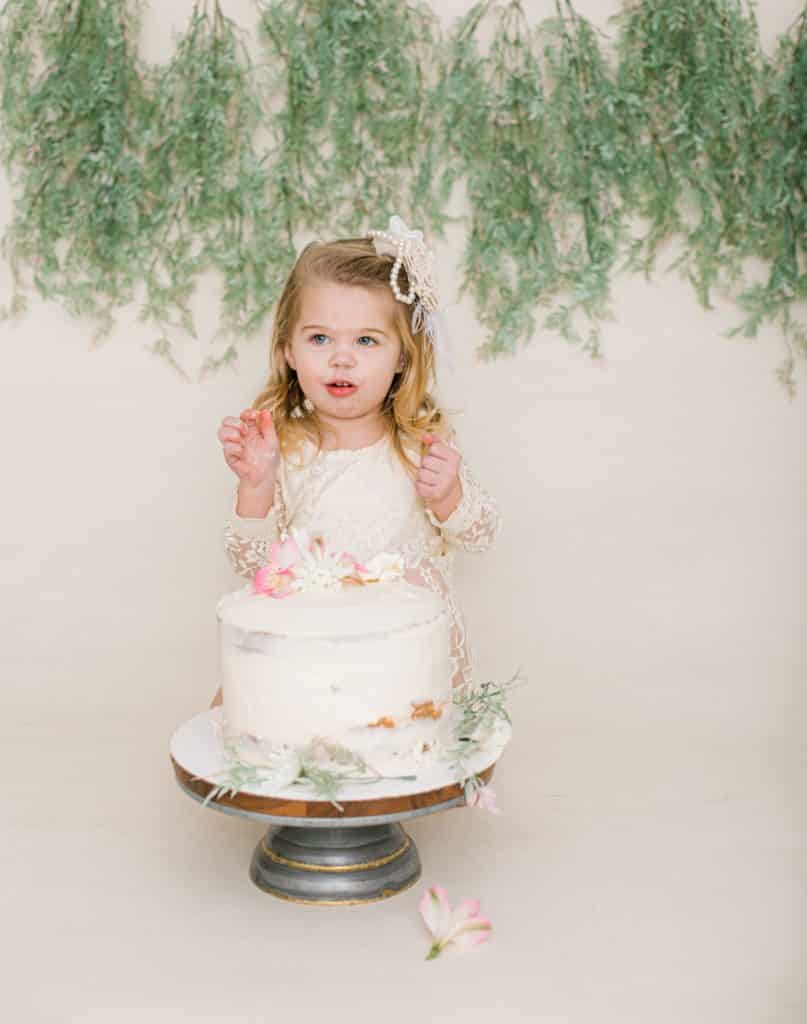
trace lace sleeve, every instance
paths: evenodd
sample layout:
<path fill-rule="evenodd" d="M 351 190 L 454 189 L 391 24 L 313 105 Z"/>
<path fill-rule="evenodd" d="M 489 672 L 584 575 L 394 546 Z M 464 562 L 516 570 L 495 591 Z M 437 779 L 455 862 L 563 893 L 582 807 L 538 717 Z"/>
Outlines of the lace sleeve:
<path fill-rule="evenodd" d="M 431 559 L 425 558 L 406 569 L 405 576 L 407 581 L 417 586 L 423 586 L 440 595 L 446 603 L 449 612 L 450 634 L 450 654 L 452 674 L 451 681 L 452 688 L 472 684 L 473 672 L 473 650 L 461 610 L 442 573 Z"/>
<path fill-rule="evenodd" d="M 459 504 L 448 518 L 441 522 L 431 509 L 426 509 L 426 514 L 430 522 L 439 530 L 447 542 L 469 551 L 482 551 L 490 547 L 502 526 L 502 517 L 497 504 L 493 498 L 478 481 L 463 457 L 459 467 L 459 477 L 462 489 L 462 494 Z"/>
<path fill-rule="evenodd" d="M 270 544 L 279 538 L 282 497 L 279 492 L 280 484 L 276 482 L 273 504 L 266 516 L 262 518 L 241 517 L 236 513 L 237 499 L 237 491 L 229 518 L 224 529 L 224 549 L 234 571 L 240 576 L 251 579 L 255 572 L 267 562 Z"/>

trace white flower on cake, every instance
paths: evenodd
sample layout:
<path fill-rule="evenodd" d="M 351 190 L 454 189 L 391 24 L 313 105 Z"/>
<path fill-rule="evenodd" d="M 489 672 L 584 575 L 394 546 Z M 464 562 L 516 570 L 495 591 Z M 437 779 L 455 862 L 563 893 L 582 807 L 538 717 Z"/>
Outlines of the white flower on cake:
<path fill-rule="evenodd" d="M 308 530 L 294 528 L 285 540 L 273 542 L 269 550 L 267 563 L 256 572 L 253 581 L 253 592 L 277 598 L 289 596 L 294 593 L 313 590 L 326 590 L 344 585 L 391 581 L 404 578 L 403 558 L 396 553 L 381 552 L 364 564 L 347 552 L 338 553 L 327 548 L 324 537 L 320 534 L 311 534 Z"/>
<path fill-rule="evenodd" d="M 294 581 L 293 586 L 295 591 L 332 589 L 341 585 L 343 577 L 352 573 L 355 567 L 355 561 L 350 555 L 338 554 L 327 549 L 324 538 L 319 534 L 311 537 L 307 531 L 294 529 L 292 534 L 300 552 L 300 559 L 293 565 Z"/>
<path fill-rule="evenodd" d="M 364 566 L 359 572 L 365 582 L 376 581 L 386 582 L 402 578 L 404 574 L 404 563 L 401 555 L 386 552 L 382 552 L 367 561 Z"/>

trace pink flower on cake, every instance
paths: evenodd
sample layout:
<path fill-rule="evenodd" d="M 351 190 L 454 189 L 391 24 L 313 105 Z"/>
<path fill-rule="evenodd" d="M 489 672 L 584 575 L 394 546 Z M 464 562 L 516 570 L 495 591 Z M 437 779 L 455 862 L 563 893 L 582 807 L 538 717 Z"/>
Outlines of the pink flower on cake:
<path fill-rule="evenodd" d="M 477 807 L 495 814 L 501 813 L 501 809 L 496 805 L 496 795 L 494 790 L 489 784 L 471 788 L 472 789 L 466 798 L 466 805 L 469 807 Z"/>
<path fill-rule="evenodd" d="M 288 596 L 294 592 L 294 573 L 289 569 L 277 570 L 273 565 L 267 564 L 256 571 L 253 581 L 253 593 L 265 595 L 278 598 Z"/>
<path fill-rule="evenodd" d="M 302 553 L 294 538 L 287 538 L 282 541 L 275 541 L 270 545 L 267 564 L 256 571 L 253 581 L 253 592 L 279 598 L 288 596 L 294 592 L 295 578 L 293 568 L 302 560 Z"/>
<path fill-rule="evenodd" d="M 405 572 L 400 554 L 382 552 L 364 564 L 349 552 L 337 552 L 329 549 L 322 534 L 311 534 L 306 528 L 292 528 L 292 535 L 281 542 L 275 540 L 269 548 L 267 564 L 257 571 L 253 579 L 253 593 L 276 597 L 285 597 L 299 591 L 334 588 L 346 584 L 358 584 L 387 581 L 401 578 Z"/>
<path fill-rule="evenodd" d="M 279 570 L 285 570 L 291 568 L 301 560 L 302 556 L 302 552 L 296 541 L 292 537 L 288 537 L 282 541 L 275 541 L 270 545 L 269 552 L 269 564 L 273 565 Z"/>
<path fill-rule="evenodd" d="M 419 911 L 433 939 L 432 945 L 426 959 L 432 959 L 439 955 L 448 944 L 461 949 L 476 945 L 488 939 L 492 930 L 492 924 L 489 919 L 479 914 L 479 899 L 467 899 L 462 901 L 452 910 L 446 890 L 441 886 L 434 885 L 427 888 L 419 902 Z"/>

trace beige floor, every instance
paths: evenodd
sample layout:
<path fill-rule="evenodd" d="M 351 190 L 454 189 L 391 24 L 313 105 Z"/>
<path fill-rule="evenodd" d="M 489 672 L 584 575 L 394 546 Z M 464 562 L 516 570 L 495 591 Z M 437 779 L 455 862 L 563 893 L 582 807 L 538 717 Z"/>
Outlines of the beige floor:
<path fill-rule="evenodd" d="M 176 787 L 166 754 L 172 724 L 96 717 L 55 714 L 36 727 L 22 711 L 5 717 L 3 747 L 7 774 L 23 780 L 6 794 L 3 919 L 7 927 L 4 998 L 10 1021 L 108 1024 L 201 1021 L 432 1021 L 456 1014 L 465 1021 L 627 1024 L 802 1024 L 807 1018 L 804 927 L 805 885 L 804 754 L 801 744 L 713 734 L 553 731 L 526 717 L 498 769 L 496 787 L 503 814 L 494 816 L 463 807 L 409 823 L 425 868 L 417 886 L 397 897 L 364 907 L 326 908 L 290 904 L 261 893 L 246 874 L 260 825 L 201 808 Z M 483 946 L 424 962 L 429 941 L 416 907 L 426 883 L 444 884 L 453 900 L 476 896 L 494 924 L 494 936 Z M 533 762 L 530 776 L 517 777 L 516 765 Z"/>

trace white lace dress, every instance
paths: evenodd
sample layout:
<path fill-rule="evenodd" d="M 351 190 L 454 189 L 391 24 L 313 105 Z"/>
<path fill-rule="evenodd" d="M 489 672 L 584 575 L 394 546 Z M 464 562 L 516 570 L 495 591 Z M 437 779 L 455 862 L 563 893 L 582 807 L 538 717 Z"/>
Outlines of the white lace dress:
<path fill-rule="evenodd" d="M 402 554 L 409 582 L 425 586 L 441 595 L 448 605 L 451 623 L 452 686 L 473 681 L 473 651 L 454 592 L 451 567 L 457 549 L 481 553 L 491 545 L 503 520 L 494 499 L 477 481 L 463 458 L 459 466 L 462 498 L 451 516 L 442 523 L 424 505 L 415 488 L 414 479 L 407 474 L 386 437 L 371 445 L 357 449 L 322 450 L 311 460 L 315 447 L 306 441 L 303 467 L 293 459 L 281 460 L 273 506 L 265 518 L 240 517 L 235 511 L 236 500 L 225 528 L 225 550 L 235 572 L 248 579 L 267 561 L 269 544 L 281 536 L 284 512 L 289 526 L 322 533 L 330 550 L 347 551 L 362 562 L 384 551 Z"/>

